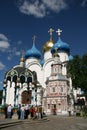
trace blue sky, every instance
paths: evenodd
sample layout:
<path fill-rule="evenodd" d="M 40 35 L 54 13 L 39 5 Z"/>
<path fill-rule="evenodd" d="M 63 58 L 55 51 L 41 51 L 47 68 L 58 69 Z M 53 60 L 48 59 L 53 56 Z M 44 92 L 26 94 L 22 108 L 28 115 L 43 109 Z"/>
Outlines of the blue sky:
<path fill-rule="evenodd" d="M 24 50 L 25 52 L 32 47 L 32 39 L 33 35 L 36 35 L 37 37 L 36 41 L 35 41 L 37 49 L 41 51 L 42 47 L 46 41 L 48 41 L 50 38 L 48 31 L 50 28 L 54 28 L 53 38 L 55 42 L 59 39 L 58 38 L 56 31 L 59 27 L 62 31 L 61 37 L 62 41 L 66 42 L 70 45 L 71 55 L 77 55 L 75 54 L 82 56 L 82 55 L 87 53 L 87 0 L 0 0 L 0 87 L 2 90 L 2 84 L 4 76 L 4 73 L 13 67 L 14 65 L 19 64 L 19 62 L 21 55 L 21 51 Z"/>

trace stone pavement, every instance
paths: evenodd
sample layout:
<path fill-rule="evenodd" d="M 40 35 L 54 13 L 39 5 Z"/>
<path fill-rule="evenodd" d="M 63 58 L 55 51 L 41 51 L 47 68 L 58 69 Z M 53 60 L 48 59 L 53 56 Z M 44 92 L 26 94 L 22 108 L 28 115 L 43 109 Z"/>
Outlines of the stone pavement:
<path fill-rule="evenodd" d="M 16 125 L 16 123 L 14 126 L 3 128 L 0 129 L 3 130 L 16 130 L 14 129 L 19 130 L 87 130 L 87 118 L 81 117 L 72 117 L 56 116 L 50 116 L 46 117 L 50 120 L 47 120 L 47 121 L 43 119 L 37 120 L 30 120 L 30 119 L 22 121 L 21 123 Z M 15 118 L 14 121 L 16 121 Z"/>

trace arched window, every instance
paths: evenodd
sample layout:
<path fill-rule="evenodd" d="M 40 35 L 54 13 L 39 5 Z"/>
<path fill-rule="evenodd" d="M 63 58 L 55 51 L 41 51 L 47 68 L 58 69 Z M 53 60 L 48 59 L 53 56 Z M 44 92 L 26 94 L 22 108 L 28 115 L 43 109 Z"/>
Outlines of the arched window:
<path fill-rule="evenodd" d="M 23 84 L 25 81 L 25 77 L 23 76 L 20 77 L 20 82 Z"/>
<path fill-rule="evenodd" d="M 55 92 L 55 87 L 52 88 L 53 92 Z"/>
<path fill-rule="evenodd" d="M 63 92 L 63 86 L 61 86 L 61 92 Z"/>
<path fill-rule="evenodd" d="M 13 78 L 13 82 L 15 82 L 16 84 L 17 79 L 17 75 L 14 75 Z"/>

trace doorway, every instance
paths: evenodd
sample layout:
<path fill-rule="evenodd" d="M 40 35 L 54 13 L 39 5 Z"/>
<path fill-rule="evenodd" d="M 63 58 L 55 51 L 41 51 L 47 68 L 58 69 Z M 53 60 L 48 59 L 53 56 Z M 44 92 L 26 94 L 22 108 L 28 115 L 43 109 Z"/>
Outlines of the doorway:
<path fill-rule="evenodd" d="M 29 92 L 27 91 L 22 92 L 21 99 L 22 99 L 21 103 L 24 104 L 31 104 L 31 89 Z"/>
<path fill-rule="evenodd" d="M 52 104 L 52 114 L 55 115 L 56 115 L 56 104 Z"/>

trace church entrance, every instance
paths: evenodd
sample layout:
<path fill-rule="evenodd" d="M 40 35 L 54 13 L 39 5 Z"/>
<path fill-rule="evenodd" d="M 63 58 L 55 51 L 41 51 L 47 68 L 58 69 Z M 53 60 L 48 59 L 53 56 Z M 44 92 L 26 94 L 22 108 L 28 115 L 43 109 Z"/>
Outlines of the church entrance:
<path fill-rule="evenodd" d="M 56 115 L 56 104 L 52 104 L 52 114 L 55 115 Z"/>
<path fill-rule="evenodd" d="M 22 100 L 22 104 L 31 104 L 31 89 L 28 93 L 28 91 L 24 91 L 21 96 Z"/>

